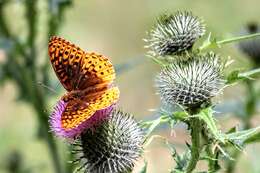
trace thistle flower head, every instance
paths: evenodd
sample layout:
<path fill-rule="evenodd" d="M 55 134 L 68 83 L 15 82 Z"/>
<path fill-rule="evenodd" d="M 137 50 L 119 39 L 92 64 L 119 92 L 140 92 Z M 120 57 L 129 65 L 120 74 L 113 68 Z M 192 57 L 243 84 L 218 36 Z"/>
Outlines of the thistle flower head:
<path fill-rule="evenodd" d="M 163 15 L 158 21 L 154 28 L 149 32 L 149 38 L 144 40 L 149 44 L 145 47 L 152 49 L 150 52 L 152 56 L 161 56 L 170 55 L 184 51 L 190 49 L 198 38 L 204 35 L 205 31 L 205 27 L 201 20 L 197 16 L 193 16 L 191 12 L 178 12 L 173 15 Z"/>
<path fill-rule="evenodd" d="M 216 96 L 222 88 L 224 84 L 224 80 L 222 78 L 221 71 L 223 67 L 219 62 L 219 58 L 213 53 L 209 53 L 204 55 L 196 55 L 192 56 L 189 60 L 185 61 L 178 61 L 165 67 L 156 78 L 156 84 L 163 103 L 173 105 L 180 105 L 184 107 L 189 108 L 199 107 L 204 103 L 208 103 L 212 97 Z"/>
<path fill-rule="evenodd" d="M 256 39 L 251 39 L 242 41 L 238 43 L 238 46 L 240 50 L 244 53 L 249 56 L 249 57 L 256 65 L 260 65 L 260 38 L 254 38 Z M 252 34 L 260 32 L 260 30 L 259 26 L 255 23 L 249 23 L 246 27 L 245 26 L 241 32 L 241 35 L 245 35 Z"/>
<path fill-rule="evenodd" d="M 114 105 L 108 107 L 104 109 L 96 111 L 91 117 L 84 122 L 83 122 L 78 126 L 74 128 L 67 130 L 62 127 L 61 117 L 64 110 L 65 110 L 67 103 L 65 102 L 61 99 L 57 104 L 54 109 L 54 110 L 51 115 L 49 121 L 51 130 L 56 136 L 69 139 L 72 139 L 78 136 L 87 128 L 91 128 L 95 125 L 99 123 L 108 117 L 108 116 L 113 109 Z"/>
<path fill-rule="evenodd" d="M 97 126 L 96 126 L 94 130 L 87 129 L 73 145 L 75 154 L 77 159 L 73 162 L 82 164 L 77 170 L 84 170 L 84 172 L 103 173 L 110 172 L 117 173 L 121 173 L 130 172 L 133 168 L 135 160 L 140 156 L 142 148 L 141 146 L 143 142 L 143 134 L 141 129 L 131 115 L 117 110 L 113 110 L 108 119 L 107 119 Z"/>

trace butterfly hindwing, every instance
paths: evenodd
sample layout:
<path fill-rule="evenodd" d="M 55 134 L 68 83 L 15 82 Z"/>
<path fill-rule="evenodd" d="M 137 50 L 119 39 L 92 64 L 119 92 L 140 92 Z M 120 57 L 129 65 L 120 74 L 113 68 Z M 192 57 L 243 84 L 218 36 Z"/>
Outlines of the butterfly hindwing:
<path fill-rule="evenodd" d="M 68 101 L 68 103 L 63 113 L 61 118 L 62 122 L 62 127 L 67 130 L 76 127 L 89 118 L 98 110 L 101 110 L 108 107 L 113 104 L 118 100 L 119 96 L 119 90 L 116 86 L 104 91 L 103 90 L 102 94 L 96 94 L 94 93 L 84 96 L 80 99 L 75 99 Z"/>

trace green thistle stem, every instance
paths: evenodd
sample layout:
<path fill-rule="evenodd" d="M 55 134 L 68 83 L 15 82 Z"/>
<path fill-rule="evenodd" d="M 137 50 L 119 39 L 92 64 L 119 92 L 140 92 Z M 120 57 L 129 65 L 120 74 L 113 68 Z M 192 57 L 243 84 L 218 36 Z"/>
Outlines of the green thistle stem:
<path fill-rule="evenodd" d="M 191 158 L 188 164 L 186 171 L 187 173 L 191 173 L 196 167 L 198 160 L 199 162 L 200 154 L 200 148 L 201 150 L 200 143 L 201 125 L 200 120 L 195 118 L 190 121 L 191 135 L 191 140 L 192 144 L 191 149 Z"/>
<path fill-rule="evenodd" d="M 256 68 L 256 69 L 251 70 L 247 72 L 240 73 L 238 77 L 247 77 L 247 78 L 253 75 L 255 75 L 259 73 L 260 73 L 260 68 Z"/>
<path fill-rule="evenodd" d="M 260 33 L 254 33 L 256 34 L 252 34 L 241 36 L 231 38 L 222 40 L 221 41 L 217 41 L 218 46 L 219 45 L 222 45 L 234 42 L 236 42 L 249 39 L 255 38 L 260 36 Z"/>
<path fill-rule="evenodd" d="M 204 140 L 204 144 L 202 145 L 206 145 L 205 151 L 208 157 L 208 172 L 210 173 L 217 172 L 220 168 L 218 161 L 219 152 L 217 151 L 214 153 L 213 154 L 212 147 L 213 147 L 207 135 L 207 130 L 205 129 L 203 129 L 202 136 Z"/>
<path fill-rule="evenodd" d="M 199 46 L 199 51 L 201 51 L 210 47 L 220 47 L 225 44 L 236 42 L 249 39 L 255 38 L 260 36 L 260 33 L 257 33 L 253 34 L 242 36 L 235 37 L 222 40 L 218 41 L 214 41 L 216 42 L 209 40 L 200 47 Z"/>
<path fill-rule="evenodd" d="M 211 172 L 215 172 L 216 168 L 215 169 L 216 165 L 215 167 L 216 163 L 216 161 L 212 159 L 214 159 L 214 155 L 211 150 L 211 145 L 208 145 L 206 148 L 206 152 L 209 157 L 210 157 L 208 161 L 208 171 Z"/>

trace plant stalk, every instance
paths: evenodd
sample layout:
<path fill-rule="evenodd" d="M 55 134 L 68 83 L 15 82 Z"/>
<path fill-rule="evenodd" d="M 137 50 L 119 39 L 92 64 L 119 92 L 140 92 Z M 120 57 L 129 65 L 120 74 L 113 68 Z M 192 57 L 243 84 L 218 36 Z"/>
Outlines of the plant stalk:
<path fill-rule="evenodd" d="M 188 164 L 186 171 L 188 173 L 192 173 L 192 171 L 196 168 L 197 162 L 199 161 L 200 155 L 201 146 L 200 148 L 201 127 L 201 124 L 199 119 L 195 118 L 190 121 L 191 137 L 192 146 L 191 147 L 191 158 Z"/>
<path fill-rule="evenodd" d="M 221 46 L 225 44 L 236 42 L 238 42 L 244 40 L 255 38 L 260 36 L 260 33 L 254 33 L 256 34 L 252 34 L 241 36 L 239 36 L 235 37 L 222 40 L 217 41 L 214 43 L 213 43 L 209 40 L 208 42 L 204 44 L 200 47 L 199 48 L 200 52 L 201 51 L 210 47 L 214 44 L 218 45 L 216 46 Z"/>

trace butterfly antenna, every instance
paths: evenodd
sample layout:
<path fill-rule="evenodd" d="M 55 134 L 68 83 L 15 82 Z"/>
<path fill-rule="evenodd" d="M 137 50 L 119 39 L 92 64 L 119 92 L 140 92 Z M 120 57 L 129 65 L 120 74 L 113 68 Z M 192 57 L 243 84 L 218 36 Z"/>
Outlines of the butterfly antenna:
<path fill-rule="evenodd" d="M 52 92 L 56 94 L 58 94 L 57 91 L 50 87 L 46 85 L 41 82 L 38 82 L 38 84 L 42 87 L 47 89 Z"/>

